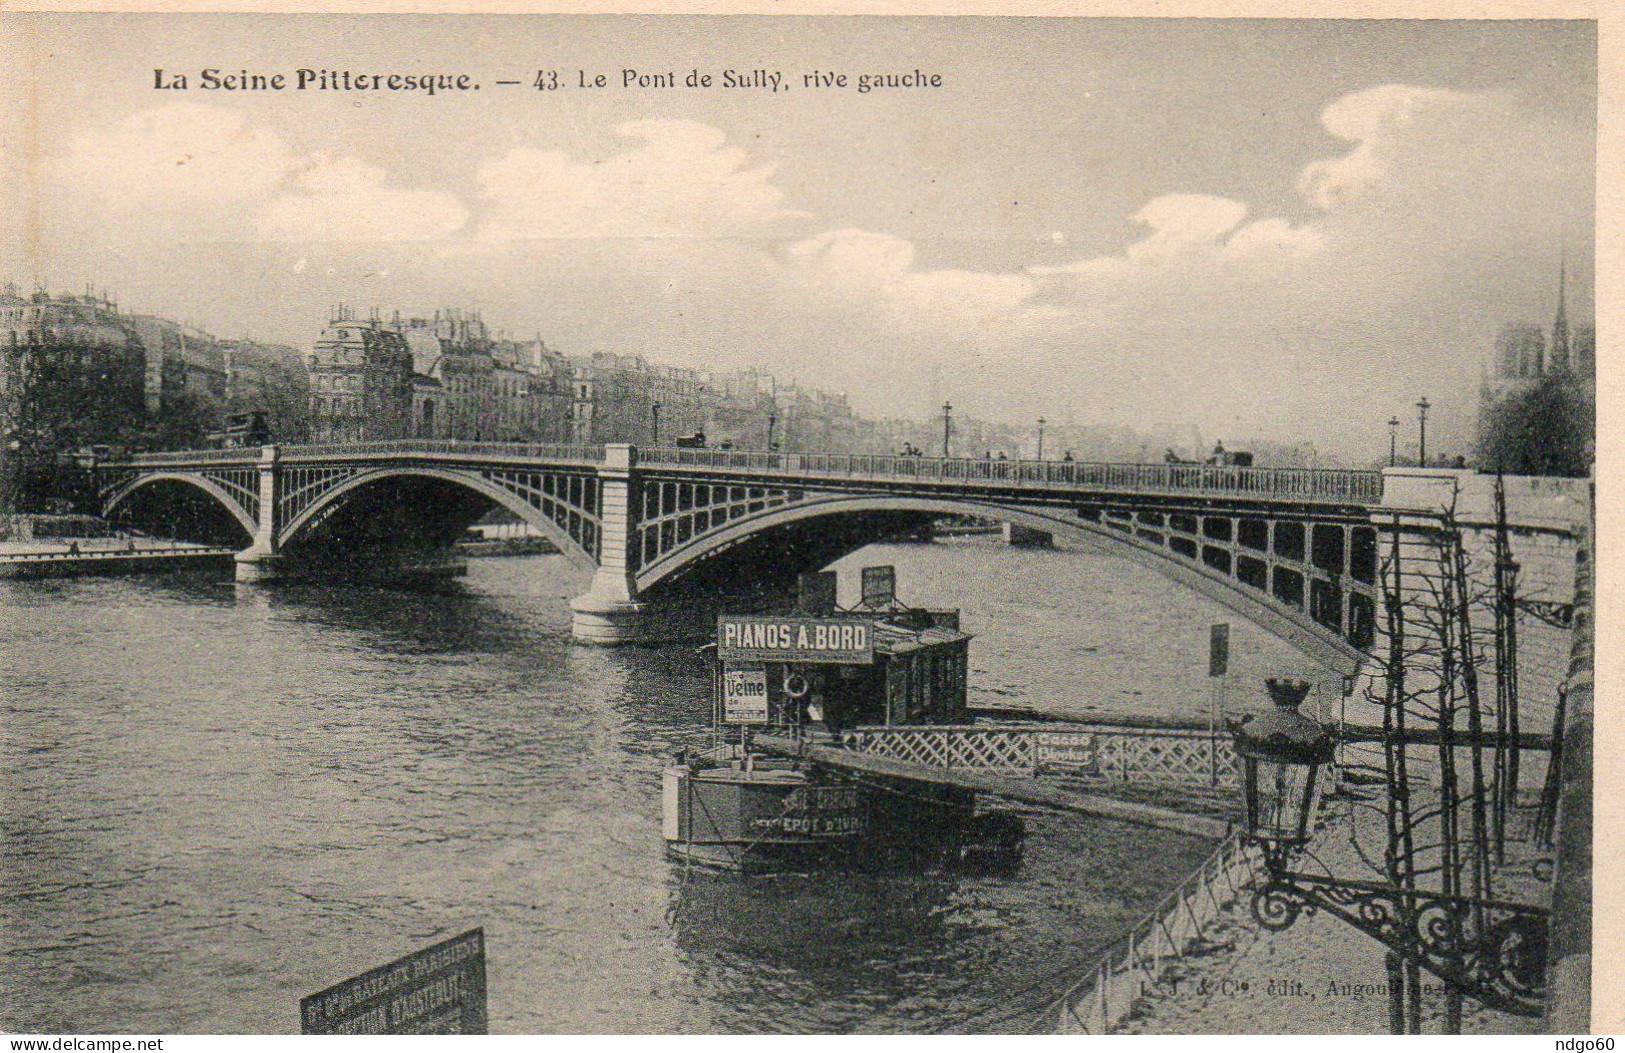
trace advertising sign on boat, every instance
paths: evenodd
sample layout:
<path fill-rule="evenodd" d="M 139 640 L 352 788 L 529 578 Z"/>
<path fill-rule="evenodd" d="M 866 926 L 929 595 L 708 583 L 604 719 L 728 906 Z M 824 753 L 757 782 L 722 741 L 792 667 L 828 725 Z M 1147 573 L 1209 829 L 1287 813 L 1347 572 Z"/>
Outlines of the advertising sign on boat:
<path fill-rule="evenodd" d="M 767 674 L 765 669 L 759 665 L 727 669 L 723 675 L 724 722 L 731 724 L 766 724 L 768 720 Z"/>
<path fill-rule="evenodd" d="M 862 833 L 868 824 L 862 798 L 855 786 L 810 786 L 796 789 L 784 800 L 778 814 L 754 818 L 751 822 L 752 829 L 759 832 L 789 835 L 844 836 Z"/>
<path fill-rule="evenodd" d="M 872 664 L 874 659 L 872 626 L 866 620 L 846 618 L 812 618 L 722 615 L 718 619 L 718 658 L 724 662 L 782 662 L 844 664 Z"/>

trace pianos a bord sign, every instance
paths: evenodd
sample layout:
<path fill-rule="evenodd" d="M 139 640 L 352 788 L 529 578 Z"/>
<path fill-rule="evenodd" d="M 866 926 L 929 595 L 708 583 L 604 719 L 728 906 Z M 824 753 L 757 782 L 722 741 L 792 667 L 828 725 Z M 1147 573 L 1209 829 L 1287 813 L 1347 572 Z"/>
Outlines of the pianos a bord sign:
<path fill-rule="evenodd" d="M 347 1034 L 487 1034 L 486 978 L 483 929 L 479 927 L 301 999 L 301 1033 L 316 1035 Z"/>

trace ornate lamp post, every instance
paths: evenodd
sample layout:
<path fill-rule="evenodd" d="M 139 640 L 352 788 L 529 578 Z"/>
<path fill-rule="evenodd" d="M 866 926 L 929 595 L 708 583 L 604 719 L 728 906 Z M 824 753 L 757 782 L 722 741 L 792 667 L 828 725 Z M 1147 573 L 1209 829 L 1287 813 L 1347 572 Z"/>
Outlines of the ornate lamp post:
<path fill-rule="evenodd" d="M 950 401 L 945 400 L 943 407 L 943 458 L 947 459 L 950 455 L 950 445 L 952 425 L 952 407 Z"/>
<path fill-rule="evenodd" d="M 1044 430 L 1046 422 L 1045 418 L 1041 416 L 1037 420 L 1037 453 L 1036 460 L 1043 461 L 1043 452 Z"/>
<path fill-rule="evenodd" d="M 775 450 L 774 433 L 777 421 L 776 414 L 769 413 L 767 420 L 767 448 L 770 452 Z"/>
<path fill-rule="evenodd" d="M 1426 453 L 1426 424 L 1428 412 L 1431 406 L 1428 400 L 1425 396 L 1415 405 L 1418 412 L 1419 430 L 1419 467 L 1426 467 L 1427 462 Z"/>
<path fill-rule="evenodd" d="M 660 432 L 660 417 L 661 403 L 655 400 L 651 405 L 652 429 L 653 434 L 652 441 L 652 445 L 658 445 Z"/>
<path fill-rule="evenodd" d="M 1456 989 L 1490 1007 L 1521 1015 L 1540 1015 L 1544 996 L 1547 912 L 1527 905 L 1445 895 L 1425 890 L 1295 871 L 1289 867 L 1308 845 L 1321 788 L 1320 769 L 1333 758 L 1334 736 L 1298 709 L 1310 687 L 1307 682 L 1271 679 L 1265 682 L 1275 710 L 1231 725 L 1236 751 L 1242 760 L 1247 838 L 1262 850 L 1267 877 L 1254 894 L 1251 914 L 1260 925 L 1275 932 L 1290 927 L 1302 912 L 1326 911 L 1373 937 L 1401 958 L 1428 970 Z"/>
<path fill-rule="evenodd" d="M 1390 467 L 1395 467 L 1397 464 L 1397 432 L 1400 422 L 1397 416 L 1392 416 L 1388 423 L 1390 430 Z"/>

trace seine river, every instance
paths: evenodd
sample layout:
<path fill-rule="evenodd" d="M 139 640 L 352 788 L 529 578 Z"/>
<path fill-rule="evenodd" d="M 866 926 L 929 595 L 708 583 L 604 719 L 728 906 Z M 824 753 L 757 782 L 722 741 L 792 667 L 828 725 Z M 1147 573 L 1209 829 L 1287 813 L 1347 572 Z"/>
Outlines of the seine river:
<path fill-rule="evenodd" d="M 492 1032 L 1012 1031 L 1047 1026 L 1036 1014 L 1073 972 L 1201 861 L 1210 846 L 1169 833 L 1027 809 L 1025 862 L 1014 876 L 988 877 L 928 866 L 879 874 L 823 873 L 745 878 L 685 870 L 662 853 L 658 772 L 668 756 L 700 734 L 709 711 L 706 669 L 689 647 L 602 650 L 571 644 L 567 601 L 585 581 L 559 557 L 473 560 L 467 579 L 436 593 L 299 586 L 266 591 L 186 577 L 0 583 L 0 1031 L 293 1032 L 300 997 L 469 926 L 486 928 Z M 863 563 L 894 562 L 905 601 L 962 608 L 972 642 L 972 702 L 1084 713 L 1205 714 L 1207 623 L 1231 621 L 1237 685 L 1307 668 L 1289 648 L 1142 568 L 1110 555 L 1008 549 L 980 540 L 872 548 L 842 563 L 844 595 Z"/>

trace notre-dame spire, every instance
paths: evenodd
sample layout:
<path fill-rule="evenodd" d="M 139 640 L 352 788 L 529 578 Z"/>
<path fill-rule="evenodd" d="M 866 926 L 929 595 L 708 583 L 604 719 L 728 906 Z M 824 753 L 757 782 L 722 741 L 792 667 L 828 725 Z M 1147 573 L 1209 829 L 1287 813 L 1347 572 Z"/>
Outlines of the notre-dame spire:
<path fill-rule="evenodd" d="M 1560 256 L 1559 299 L 1556 316 L 1553 324 L 1549 366 L 1553 372 L 1567 372 L 1570 365 L 1570 339 L 1569 326 L 1566 311 L 1566 253 Z"/>

